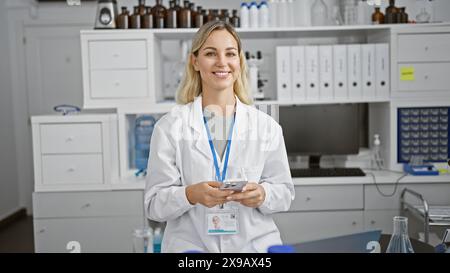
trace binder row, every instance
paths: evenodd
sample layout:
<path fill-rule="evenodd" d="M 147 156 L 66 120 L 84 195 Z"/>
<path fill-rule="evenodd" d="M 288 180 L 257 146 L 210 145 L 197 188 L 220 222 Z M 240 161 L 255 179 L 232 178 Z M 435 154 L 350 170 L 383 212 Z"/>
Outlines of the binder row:
<path fill-rule="evenodd" d="M 390 71 L 389 44 L 351 44 L 344 45 L 298 46 L 280 46 L 276 48 L 277 78 L 277 96 L 279 101 L 320 101 L 362 99 L 389 99 L 390 87 Z"/>

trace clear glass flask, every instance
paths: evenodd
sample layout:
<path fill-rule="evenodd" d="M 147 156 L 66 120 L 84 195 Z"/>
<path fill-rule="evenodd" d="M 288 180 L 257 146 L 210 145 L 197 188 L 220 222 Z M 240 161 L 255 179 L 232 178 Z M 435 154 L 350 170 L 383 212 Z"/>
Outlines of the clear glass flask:
<path fill-rule="evenodd" d="M 395 216 L 393 219 L 394 230 L 388 246 L 386 252 L 387 253 L 414 253 L 414 252 L 408 233 L 408 218 L 400 216 Z"/>

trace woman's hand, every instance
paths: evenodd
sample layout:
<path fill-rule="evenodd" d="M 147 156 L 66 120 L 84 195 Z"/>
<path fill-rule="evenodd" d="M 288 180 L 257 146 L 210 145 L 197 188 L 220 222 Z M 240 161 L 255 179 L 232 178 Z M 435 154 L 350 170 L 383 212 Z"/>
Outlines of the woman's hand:
<path fill-rule="evenodd" d="M 265 190 L 260 184 L 252 182 L 250 183 L 249 183 L 244 187 L 242 192 L 237 193 L 230 195 L 232 196 L 227 197 L 227 201 L 235 201 L 240 203 L 245 206 L 253 208 L 257 208 L 258 207 L 264 202 L 265 198 Z"/>
<path fill-rule="evenodd" d="M 228 202 L 227 197 L 234 193 L 230 190 L 219 190 L 221 183 L 216 181 L 209 181 L 207 182 L 203 182 L 187 186 L 186 189 L 186 196 L 190 204 L 194 205 L 199 203 L 209 208 Z"/>

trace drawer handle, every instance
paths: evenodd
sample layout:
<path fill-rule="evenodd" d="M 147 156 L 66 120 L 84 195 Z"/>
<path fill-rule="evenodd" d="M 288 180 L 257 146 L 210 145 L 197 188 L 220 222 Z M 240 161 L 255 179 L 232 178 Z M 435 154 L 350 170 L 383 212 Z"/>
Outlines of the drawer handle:
<path fill-rule="evenodd" d="M 115 54 L 114 52 L 113 57 L 116 58 L 120 57 L 120 54 L 116 53 Z"/>
<path fill-rule="evenodd" d="M 306 197 L 306 200 L 307 202 L 311 200 L 311 198 L 310 197 Z"/>
<path fill-rule="evenodd" d="M 371 224 L 373 225 L 377 223 L 376 222 L 375 220 L 371 220 Z"/>
<path fill-rule="evenodd" d="M 84 204 L 81 208 L 83 209 L 88 208 L 92 205 L 89 203 Z"/>
<path fill-rule="evenodd" d="M 47 230 L 44 228 L 43 228 L 39 230 L 39 233 L 43 233 Z"/>
<path fill-rule="evenodd" d="M 70 142 L 74 141 L 75 137 L 73 136 L 69 136 L 68 138 L 67 136 L 66 142 Z"/>
<path fill-rule="evenodd" d="M 426 79 L 424 80 L 426 80 L 430 79 L 429 78 L 428 74 L 427 76 L 426 74 L 424 78 Z"/>
<path fill-rule="evenodd" d="M 75 172 L 75 167 L 69 167 L 67 171 L 70 172 Z"/>
<path fill-rule="evenodd" d="M 115 82 L 114 85 L 115 87 L 119 87 L 120 86 L 120 82 Z"/>
<path fill-rule="evenodd" d="M 356 223 L 358 222 L 354 221 L 352 223 L 353 226 L 356 226 L 358 224 Z"/>
<path fill-rule="evenodd" d="M 429 47 L 427 46 L 425 46 L 425 51 L 428 51 L 429 49 Z"/>

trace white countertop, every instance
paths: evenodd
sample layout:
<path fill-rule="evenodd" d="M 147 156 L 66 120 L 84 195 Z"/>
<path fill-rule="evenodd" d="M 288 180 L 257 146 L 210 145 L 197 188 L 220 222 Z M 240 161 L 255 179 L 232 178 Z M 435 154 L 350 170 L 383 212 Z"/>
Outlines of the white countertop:
<path fill-rule="evenodd" d="M 372 173 L 375 177 L 377 184 L 394 184 L 403 174 L 398 172 L 363 170 L 367 175 L 364 177 L 325 177 L 303 178 L 293 178 L 293 182 L 295 186 L 333 185 L 375 185 L 373 176 L 369 174 Z M 400 179 L 399 184 L 413 183 L 450 183 L 450 174 L 443 174 L 438 176 L 416 176 L 408 175 Z M 111 185 L 111 190 L 145 190 L 145 178 L 139 177 L 140 178 L 131 177 L 116 182 Z"/>
<path fill-rule="evenodd" d="M 363 170 L 367 175 L 363 177 L 325 177 L 303 178 L 293 178 L 293 182 L 295 186 L 316 185 L 355 185 L 366 184 L 368 185 L 377 183 L 378 184 L 391 184 L 396 183 L 399 178 L 401 179 L 398 181 L 400 184 L 411 183 L 450 183 L 450 174 L 446 174 L 435 176 L 416 176 L 408 175 L 402 178 L 403 175 L 403 174 L 399 172 L 383 171 Z M 371 174 L 375 176 L 369 175 Z"/>

